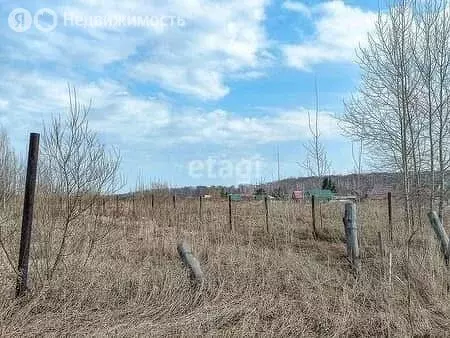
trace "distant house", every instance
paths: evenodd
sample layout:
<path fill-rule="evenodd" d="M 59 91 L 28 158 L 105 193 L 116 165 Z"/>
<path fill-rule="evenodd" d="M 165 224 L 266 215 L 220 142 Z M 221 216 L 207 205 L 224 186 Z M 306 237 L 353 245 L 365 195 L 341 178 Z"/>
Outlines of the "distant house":
<path fill-rule="evenodd" d="M 298 201 L 303 200 L 304 196 L 304 194 L 302 190 L 295 190 L 297 191 L 293 191 L 292 196 L 292 200 Z"/>

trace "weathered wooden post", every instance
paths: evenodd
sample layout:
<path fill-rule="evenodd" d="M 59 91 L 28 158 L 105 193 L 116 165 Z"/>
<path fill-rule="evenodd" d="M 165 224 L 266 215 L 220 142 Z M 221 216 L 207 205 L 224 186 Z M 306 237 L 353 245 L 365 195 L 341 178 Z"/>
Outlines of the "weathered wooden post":
<path fill-rule="evenodd" d="M 151 197 L 151 207 L 152 213 L 151 211 L 152 216 L 152 220 L 154 220 L 154 194 L 152 194 Z"/>
<path fill-rule="evenodd" d="M 440 243 L 441 251 L 443 253 L 445 261 L 447 266 L 449 265 L 450 251 L 450 244 L 448 236 L 439 218 L 438 214 L 434 211 L 428 213 L 428 216 L 432 227 Z"/>
<path fill-rule="evenodd" d="M 358 236 L 356 212 L 356 204 L 352 202 L 345 203 L 345 211 L 343 221 L 345 228 L 346 239 L 347 251 L 347 255 L 352 264 L 354 269 L 357 274 L 360 270 L 360 262 L 358 242 Z"/>
<path fill-rule="evenodd" d="M 317 239 L 316 223 L 315 206 L 315 195 L 312 195 L 311 199 L 312 207 L 312 221 L 313 235 L 314 239 Z"/>
<path fill-rule="evenodd" d="M 392 193 L 390 192 L 388 192 L 388 216 L 389 234 L 389 239 L 391 243 L 393 241 L 393 237 L 392 220 Z"/>
<path fill-rule="evenodd" d="M 30 136 L 26 178 L 22 222 L 18 269 L 18 276 L 16 286 L 16 297 L 20 297 L 24 295 L 27 289 L 27 284 L 29 260 L 29 253 L 32 227 L 34 202 L 37 174 L 37 170 L 39 153 L 39 143 L 40 135 L 36 133 L 31 133 Z"/>
<path fill-rule="evenodd" d="M 103 196 L 102 203 L 102 211 L 103 215 L 106 215 L 106 202 L 104 197 Z"/>
<path fill-rule="evenodd" d="M 199 196 L 199 217 L 201 221 L 202 218 L 202 196 Z"/>
<path fill-rule="evenodd" d="M 233 230 L 232 217 L 232 201 L 231 194 L 228 195 L 229 217 L 229 224 L 230 232 L 234 231 Z"/>
<path fill-rule="evenodd" d="M 200 264 L 196 258 L 193 254 L 190 245 L 185 241 L 183 241 L 177 245 L 177 250 L 181 259 L 183 263 L 189 270 L 191 280 L 195 282 L 197 285 L 201 285 L 204 281 L 204 275 L 201 269 Z"/>
<path fill-rule="evenodd" d="M 269 219 L 268 202 L 268 197 L 266 196 L 264 197 L 265 213 L 266 230 L 267 233 L 271 232 L 269 230 Z"/>
<path fill-rule="evenodd" d="M 135 195 L 133 192 L 132 199 L 132 214 L 134 218 L 136 216 L 136 212 L 135 203 L 136 205 L 135 199 Z"/>
<path fill-rule="evenodd" d="M 173 195 L 173 199 L 172 197 L 173 203 L 173 208 L 176 209 L 176 195 Z"/>

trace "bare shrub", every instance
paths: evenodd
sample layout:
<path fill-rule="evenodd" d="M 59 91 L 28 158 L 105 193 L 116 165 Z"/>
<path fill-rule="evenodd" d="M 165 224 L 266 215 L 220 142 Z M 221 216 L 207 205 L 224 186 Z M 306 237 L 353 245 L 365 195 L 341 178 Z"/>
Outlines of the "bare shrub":
<path fill-rule="evenodd" d="M 10 267 L 11 271 L 15 271 L 15 267 L 13 261 L 15 254 L 12 247 L 9 244 L 16 234 L 18 229 L 14 222 L 18 214 L 18 198 L 21 187 L 23 172 L 23 167 L 11 146 L 6 131 L 0 128 L 0 248 Z"/>
<path fill-rule="evenodd" d="M 32 293 L 28 302 L 18 304 L 7 296 L 10 285 L 0 282 L 0 319 L 0 332 L 2 336 L 86 335 L 91 336 L 289 336 L 447 336 L 450 329 L 450 311 L 445 281 L 447 272 L 432 233 L 423 239 L 416 236 L 411 238 L 408 259 L 403 243 L 410 238 L 402 223 L 402 214 L 394 213 L 395 242 L 386 244 L 386 257 L 380 258 L 377 232 L 386 233 L 387 213 L 385 201 L 363 201 L 358 208 L 358 222 L 365 224 L 361 275 L 355 278 L 346 260 L 342 219 L 343 207 L 339 202 L 325 203 L 323 228 L 318 228 L 321 240 L 313 241 L 310 229 L 310 205 L 281 201 L 270 203 L 271 234 L 265 232 L 264 201 L 236 202 L 236 228 L 231 234 L 227 227 L 227 199 L 204 200 L 203 222 L 198 220 L 198 200 L 180 198 L 175 212 L 170 202 L 157 201 L 155 211 L 143 200 L 135 200 L 143 207 L 136 210 L 138 217 L 123 217 L 114 219 L 114 214 L 100 215 L 102 219 L 111 218 L 110 233 L 96 248 L 96 253 L 81 270 L 75 264 L 67 264 L 65 272 L 56 274 L 49 286 Z M 201 290 L 192 289 L 177 253 L 176 245 L 180 239 L 187 239 L 199 260 L 207 281 Z M 177 226 L 170 226 L 168 215 L 177 215 Z M 402 206 L 394 199 L 394 211 Z M 121 200 L 121 208 L 129 202 Z"/>
<path fill-rule="evenodd" d="M 76 90 L 69 87 L 69 113 L 65 119 L 60 115 L 53 118 L 50 126 L 45 126 L 42 145 L 40 169 L 39 204 L 36 229 L 38 239 L 36 248 L 38 268 L 45 279 L 52 279 L 57 269 L 64 260 L 68 261 L 70 257 L 76 257 L 83 260 L 85 264 L 92 254 L 95 244 L 107 234 L 108 229 L 100 217 L 86 217 L 100 198 L 114 193 L 121 188 L 121 181 L 118 173 L 120 161 L 120 155 L 116 149 L 107 149 L 99 140 L 95 132 L 90 129 L 87 119 L 91 106 L 79 103 Z"/>

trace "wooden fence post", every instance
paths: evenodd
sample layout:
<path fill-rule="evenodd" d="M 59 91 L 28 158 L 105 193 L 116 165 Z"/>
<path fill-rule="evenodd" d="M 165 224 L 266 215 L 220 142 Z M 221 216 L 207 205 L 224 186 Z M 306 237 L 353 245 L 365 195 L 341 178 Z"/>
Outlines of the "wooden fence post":
<path fill-rule="evenodd" d="M 311 199 L 312 207 L 312 221 L 313 235 L 314 239 L 317 239 L 316 223 L 315 206 L 315 195 L 312 195 Z"/>
<path fill-rule="evenodd" d="M 228 199 L 229 213 L 229 224 L 230 232 L 234 231 L 233 230 L 232 217 L 232 204 L 231 195 L 228 195 Z"/>
<path fill-rule="evenodd" d="M 441 222 L 440 221 L 438 214 L 434 211 L 428 213 L 428 216 L 432 227 L 440 243 L 441 251 L 443 253 L 445 261 L 447 266 L 449 265 L 450 251 L 450 244 L 448 236 Z"/>
<path fill-rule="evenodd" d="M 358 240 L 356 204 L 352 202 L 345 203 L 345 211 L 343 221 L 345 227 L 347 250 L 347 255 L 352 264 L 354 269 L 356 273 L 360 273 L 360 260 L 359 253 Z"/>
<path fill-rule="evenodd" d="M 268 201 L 268 197 L 266 196 L 264 197 L 265 213 L 266 230 L 267 233 L 271 232 L 269 230 L 269 218 Z"/>
<path fill-rule="evenodd" d="M 176 195 L 173 195 L 173 199 L 172 197 L 173 201 L 173 208 L 176 209 Z"/>
<path fill-rule="evenodd" d="M 27 169 L 23 210 L 21 234 L 18 268 L 18 276 L 16 286 L 16 297 L 20 297 L 24 295 L 27 289 L 28 268 L 29 262 L 29 253 L 32 227 L 34 203 L 35 192 L 37 176 L 37 171 L 39 152 L 39 143 L 40 135 L 36 133 L 30 133 L 29 147 Z"/>
<path fill-rule="evenodd" d="M 154 194 L 152 194 L 151 197 L 151 207 L 152 213 L 151 211 L 152 219 L 153 221 L 154 219 Z"/>
<path fill-rule="evenodd" d="M 392 243 L 393 239 L 392 219 L 392 193 L 390 192 L 388 192 L 388 213 L 389 237 L 390 242 Z"/>
<path fill-rule="evenodd" d="M 202 196 L 199 196 L 199 217 L 201 221 L 202 218 Z"/>

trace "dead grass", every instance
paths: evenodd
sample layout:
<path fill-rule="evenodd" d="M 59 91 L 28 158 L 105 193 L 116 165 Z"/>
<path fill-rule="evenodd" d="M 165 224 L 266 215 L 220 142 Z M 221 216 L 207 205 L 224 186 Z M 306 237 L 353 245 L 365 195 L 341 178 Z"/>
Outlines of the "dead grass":
<path fill-rule="evenodd" d="M 136 204 L 136 217 L 132 217 L 128 206 L 122 205 L 122 216 L 115 218 L 112 205 L 104 217 L 112 227 L 107 237 L 95 249 L 93 259 L 83 266 L 76 257 L 67 256 L 53 281 L 45 282 L 36 281 L 33 264 L 30 271 L 32 291 L 25 299 L 15 300 L 13 296 L 15 277 L 2 257 L 0 268 L 0 336 L 245 336 L 426 336 L 447 336 L 450 329 L 450 306 L 446 286 L 448 275 L 428 224 L 413 242 L 408 274 L 405 243 L 406 233 L 401 230 L 401 215 L 395 215 L 395 241 L 392 246 L 385 240 L 386 252 L 392 254 L 393 268 L 390 284 L 388 273 L 388 257 L 380 258 L 376 233 L 381 230 L 387 239 L 387 216 L 383 200 L 364 202 L 359 207 L 359 221 L 362 227 L 362 273 L 357 278 L 352 274 L 344 255 L 342 215 L 344 207 L 338 203 L 322 204 L 322 222 L 318 216 L 319 240 L 313 241 L 311 231 L 310 206 L 296 203 L 273 201 L 270 206 L 270 234 L 266 234 L 263 202 L 235 202 L 233 213 L 234 233 L 229 233 L 227 201 L 204 201 L 201 221 L 198 212 L 198 200 L 178 200 L 176 213 L 169 199 L 165 202 L 157 201 L 154 211 L 140 203 Z M 176 245 L 184 237 L 190 242 L 205 271 L 207 282 L 197 290 L 191 286 L 177 256 Z M 12 249 L 16 248 L 17 235 L 10 243 Z M 408 277 L 411 292 L 408 303 Z"/>

